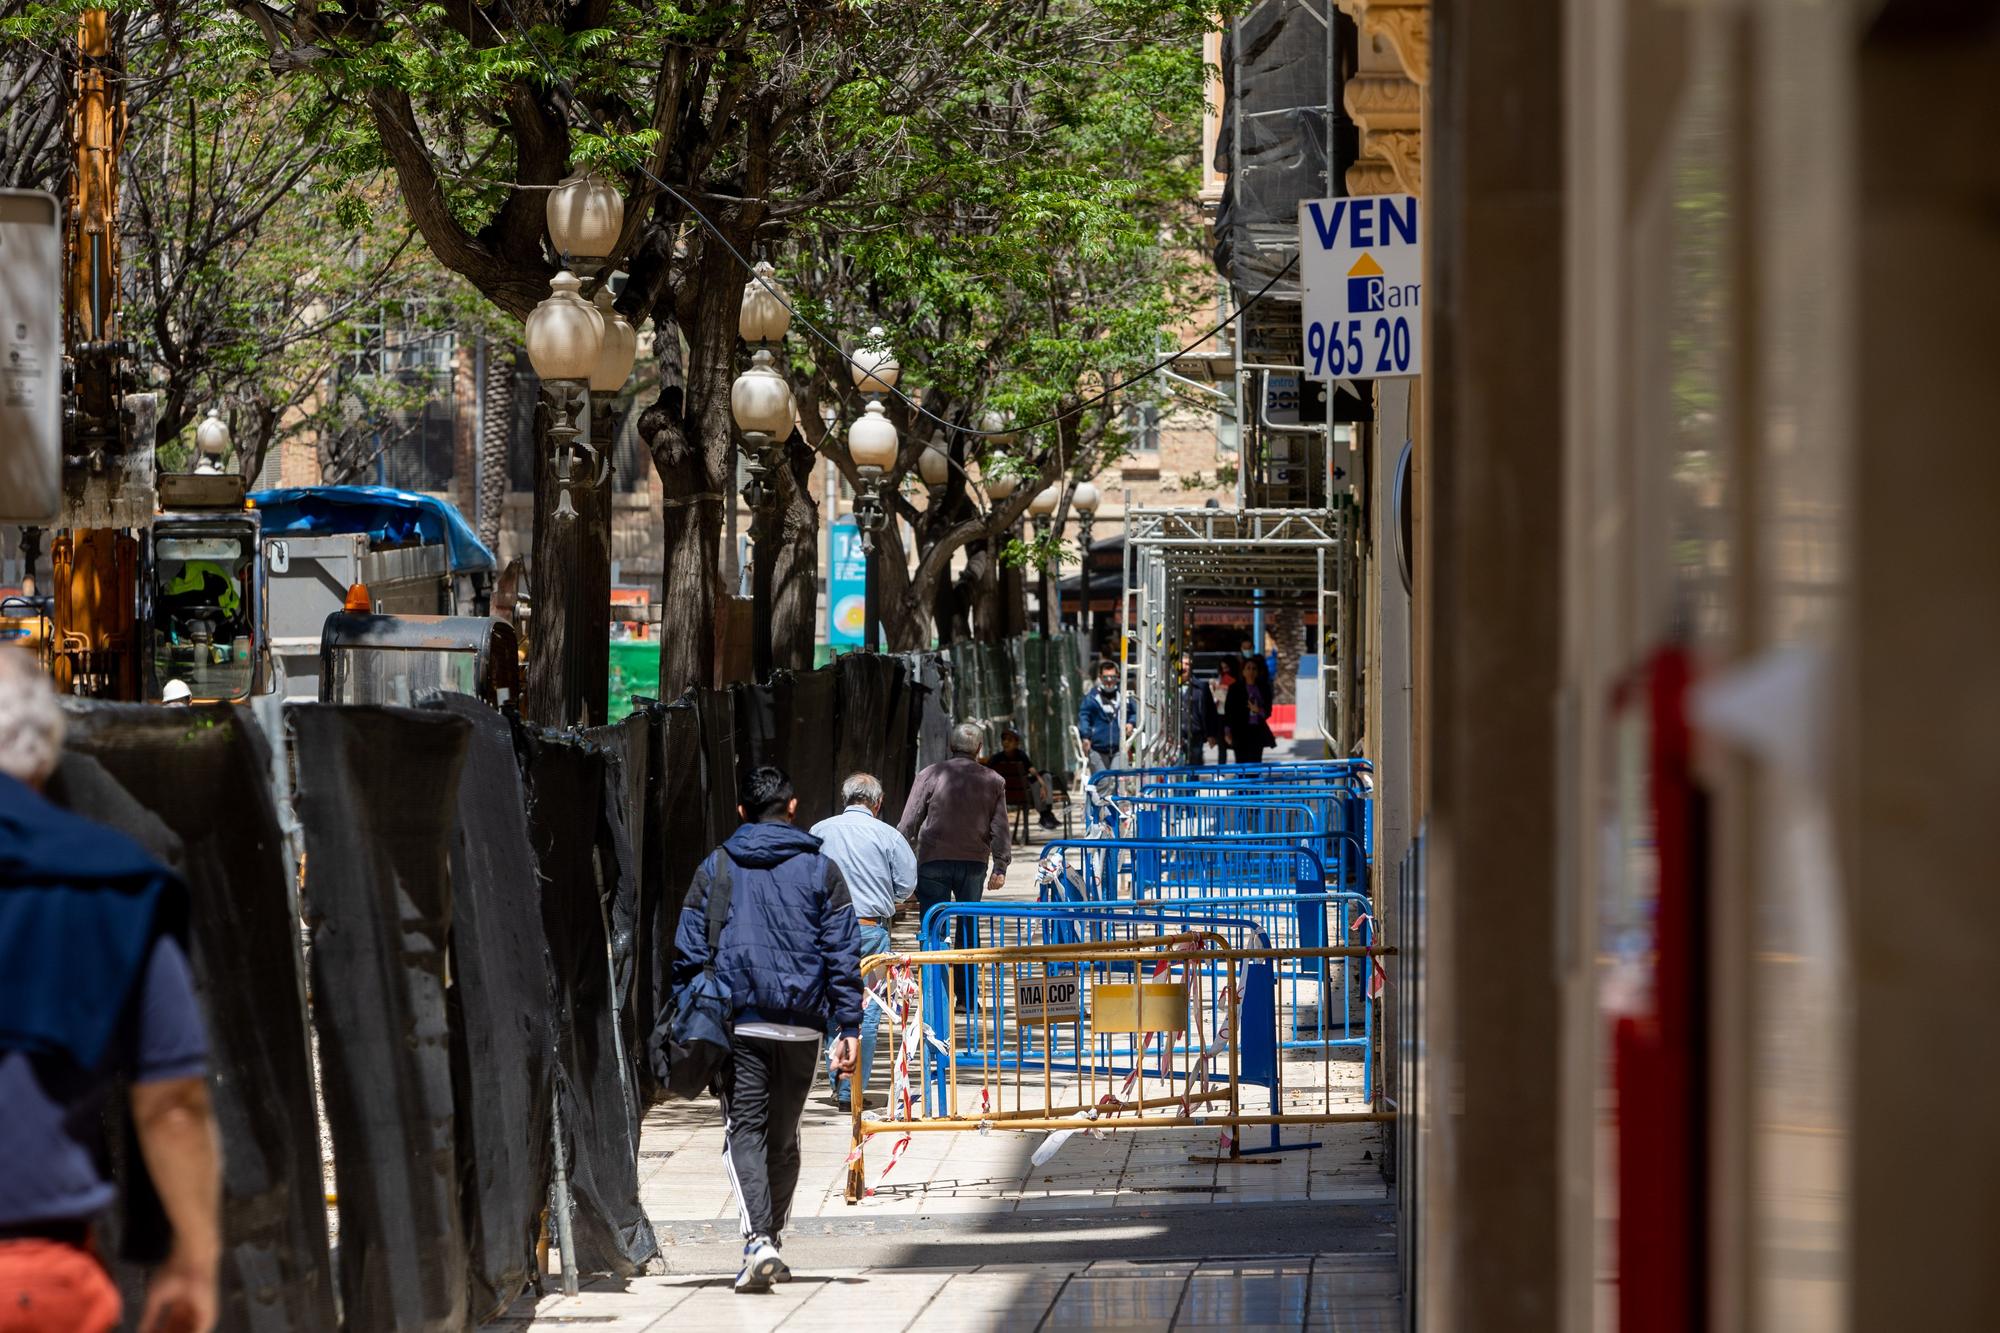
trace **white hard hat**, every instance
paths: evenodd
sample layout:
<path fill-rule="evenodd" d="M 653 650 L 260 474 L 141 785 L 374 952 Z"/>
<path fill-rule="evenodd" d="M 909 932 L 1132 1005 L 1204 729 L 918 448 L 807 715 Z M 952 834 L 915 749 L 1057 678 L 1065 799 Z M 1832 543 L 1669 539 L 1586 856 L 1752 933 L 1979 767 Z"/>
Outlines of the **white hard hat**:
<path fill-rule="evenodd" d="M 168 705 L 185 704 L 192 699 L 192 690 L 184 680 L 175 679 L 168 682 L 162 691 L 162 702 Z"/>

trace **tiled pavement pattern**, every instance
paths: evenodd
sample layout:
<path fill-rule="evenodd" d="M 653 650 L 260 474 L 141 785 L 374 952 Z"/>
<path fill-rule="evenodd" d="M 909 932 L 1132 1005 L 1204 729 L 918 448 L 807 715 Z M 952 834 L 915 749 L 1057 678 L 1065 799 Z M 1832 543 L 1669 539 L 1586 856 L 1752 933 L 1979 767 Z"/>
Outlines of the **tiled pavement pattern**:
<path fill-rule="evenodd" d="M 1217 1131 L 1158 1131 L 1073 1137 L 1041 1168 L 1029 1161 L 1043 1135 L 994 1131 L 916 1135 L 892 1172 L 881 1176 L 893 1136 L 876 1136 L 868 1151 L 870 1196 L 852 1207 L 843 1198 L 850 1119 L 833 1108 L 822 1085 L 807 1108 L 803 1133 L 803 1170 L 785 1248 L 800 1280 L 767 1296 L 739 1297 L 729 1290 L 740 1247 L 735 1202 L 721 1167 L 719 1114 L 712 1102 L 661 1104 L 647 1114 L 640 1147 L 640 1195 L 661 1237 L 666 1273 L 617 1284 L 589 1284 L 578 1298 L 523 1298 L 499 1327 L 625 1329 L 998 1328 L 1398 1328 L 1391 1205 L 1378 1165 L 1383 1134 L 1372 1124 L 1287 1129 L 1285 1141 L 1320 1146 L 1219 1164 L 1188 1159 L 1218 1154 Z M 1033 901 L 1032 859 L 1022 856 L 998 897 Z M 1359 1103 L 1359 1065 L 1335 1065 L 1332 1081 Z M 1323 1080 L 1316 1062 L 1288 1074 L 1288 1093 Z M 1247 1148 L 1268 1143 L 1269 1129 L 1245 1130 Z M 896 929 L 898 946 L 914 946 L 907 915 Z"/>
<path fill-rule="evenodd" d="M 565 1327 L 636 1333 L 641 1330 L 870 1330 L 875 1333 L 909 1330 L 1139 1330 L 1185 1329 L 1338 1330 L 1344 1333 L 1394 1333 L 1401 1328 L 1393 1254 L 1374 1253 L 1246 1259 L 1147 1262 L 1101 1261 L 1070 1265 L 988 1265 L 967 1269 L 902 1267 L 838 1270 L 806 1275 L 765 1295 L 735 1295 L 726 1276 L 640 1278 L 623 1292 L 590 1290 L 574 1298 L 545 1301 L 530 1325 L 537 1329 Z M 527 1326 L 512 1314 L 492 1327 L 509 1330 Z"/>

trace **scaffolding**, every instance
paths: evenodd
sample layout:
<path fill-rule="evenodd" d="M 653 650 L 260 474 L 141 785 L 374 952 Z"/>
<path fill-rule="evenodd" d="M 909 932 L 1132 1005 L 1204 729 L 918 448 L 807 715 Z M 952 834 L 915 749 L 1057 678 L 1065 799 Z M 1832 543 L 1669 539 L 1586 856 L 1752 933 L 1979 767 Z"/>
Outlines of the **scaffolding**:
<path fill-rule="evenodd" d="M 1136 727 L 1125 757 L 1127 764 L 1175 763 L 1181 754 L 1178 661 L 1194 609 L 1205 604 L 1240 604 L 1257 592 L 1312 592 L 1319 624 L 1319 734 L 1336 755 L 1349 753 L 1354 741 L 1353 631 L 1357 574 L 1356 526 L 1351 505 L 1322 510 L 1135 509 L 1128 514 L 1122 591 L 1128 650 L 1136 660 Z"/>

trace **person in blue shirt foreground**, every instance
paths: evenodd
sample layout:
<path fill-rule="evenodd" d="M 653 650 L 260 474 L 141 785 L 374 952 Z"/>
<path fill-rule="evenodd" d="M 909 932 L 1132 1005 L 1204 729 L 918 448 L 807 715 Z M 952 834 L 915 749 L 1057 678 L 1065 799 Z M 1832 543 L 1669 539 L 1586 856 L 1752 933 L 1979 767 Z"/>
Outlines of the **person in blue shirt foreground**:
<path fill-rule="evenodd" d="M 205 1080 L 207 1046 L 183 944 L 189 908 L 182 884 L 129 839 L 51 804 L 38 793 L 60 759 L 64 720 L 50 683 L 25 651 L 0 647 L 0 1328 L 9 1333 L 101 1333 L 121 1326 L 121 1298 L 98 1257 L 94 1223 L 118 1195 L 105 1169 L 104 1112 L 115 1091 L 125 1084 L 141 1159 L 129 1172 L 150 1178 L 173 1234 L 166 1260 L 152 1272 L 138 1327 L 142 1333 L 208 1333 L 216 1321 L 220 1249 L 218 1140 Z"/>
<path fill-rule="evenodd" d="M 739 815 L 744 822 L 695 872 L 678 924 L 672 982 L 677 991 L 710 964 L 706 903 L 720 876 L 728 876 L 730 899 L 712 964 L 733 1005 L 731 1052 L 720 1076 L 725 1160 L 739 1202 L 745 1261 L 734 1285 L 737 1292 L 761 1292 L 792 1277 L 779 1252 L 800 1170 L 799 1124 L 816 1074 L 822 1033 L 836 1032 L 832 1061 L 836 1073 L 853 1070 L 861 1017 L 858 929 L 846 879 L 817 837 L 794 826 L 798 804 L 788 775 L 774 766 L 754 768 L 739 782 Z"/>

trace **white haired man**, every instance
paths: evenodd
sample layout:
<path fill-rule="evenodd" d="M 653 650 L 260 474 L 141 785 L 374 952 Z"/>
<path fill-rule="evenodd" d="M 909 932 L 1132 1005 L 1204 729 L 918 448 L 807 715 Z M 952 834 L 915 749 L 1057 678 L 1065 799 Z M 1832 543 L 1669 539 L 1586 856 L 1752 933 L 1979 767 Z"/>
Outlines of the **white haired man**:
<path fill-rule="evenodd" d="M 205 1079 L 206 1043 L 182 942 L 187 916 L 186 892 L 174 877 L 124 836 L 54 806 L 38 793 L 60 759 L 64 721 L 49 681 L 20 648 L 0 646 L 0 1325 L 13 1333 L 104 1333 L 121 1325 L 121 1298 L 96 1256 L 92 1220 L 115 1200 L 115 1188 L 103 1171 L 102 1107 L 124 1081 L 144 1163 L 174 1231 L 171 1253 L 152 1275 L 139 1327 L 208 1331 L 215 1324 L 220 1250 L 218 1147 Z"/>
<path fill-rule="evenodd" d="M 842 782 L 842 813 L 816 823 L 809 832 L 822 840 L 822 853 L 838 865 L 847 883 L 859 929 L 859 957 L 890 951 L 890 925 L 898 906 L 916 891 L 918 879 L 917 861 L 908 841 L 880 817 L 885 794 L 878 778 L 859 771 Z M 871 996 L 864 1003 L 857 1068 L 863 1088 L 876 1050 L 881 1012 Z M 843 1110 L 850 1109 L 851 1083 L 849 1073 L 829 1065 L 835 1103 Z"/>

